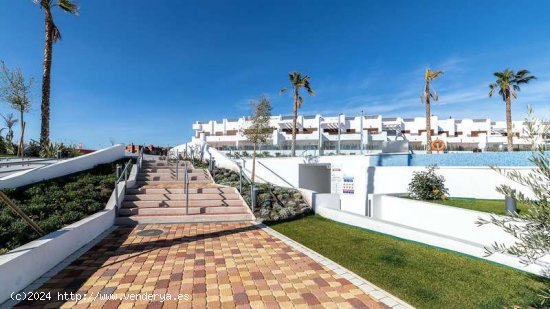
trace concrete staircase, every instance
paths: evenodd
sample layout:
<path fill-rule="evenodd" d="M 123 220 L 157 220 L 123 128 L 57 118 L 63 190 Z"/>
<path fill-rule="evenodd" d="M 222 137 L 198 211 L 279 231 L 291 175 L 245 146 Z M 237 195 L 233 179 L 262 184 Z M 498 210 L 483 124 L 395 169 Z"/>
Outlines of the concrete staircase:
<path fill-rule="evenodd" d="M 180 223 L 253 221 L 255 218 L 237 190 L 231 187 L 221 186 L 214 183 L 209 173 L 206 169 L 195 168 L 188 163 L 189 186 L 188 203 L 187 207 L 184 181 L 185 167 L 180 163 L 176 173 L 176 163 L 159 160 L 150 161 L 144 161 L 141 169 L 136 176 L 136 186 L 126 190 L 124 201 L 118 210 L 116 223 L 120 225 L 129 225 L 153 223 Z"/>

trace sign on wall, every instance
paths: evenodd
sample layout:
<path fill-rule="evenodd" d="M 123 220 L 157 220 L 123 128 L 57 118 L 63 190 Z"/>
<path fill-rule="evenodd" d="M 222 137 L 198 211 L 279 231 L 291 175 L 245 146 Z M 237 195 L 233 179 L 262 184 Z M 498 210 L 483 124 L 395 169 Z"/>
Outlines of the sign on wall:
<path fill-rule="evenodd" d="M 345 194 L 355 194 L 355 190 L 354 183 L 355 177 L 347 175 L 344 175 L 343 178 L 342 189 L 342 193 Z"/>

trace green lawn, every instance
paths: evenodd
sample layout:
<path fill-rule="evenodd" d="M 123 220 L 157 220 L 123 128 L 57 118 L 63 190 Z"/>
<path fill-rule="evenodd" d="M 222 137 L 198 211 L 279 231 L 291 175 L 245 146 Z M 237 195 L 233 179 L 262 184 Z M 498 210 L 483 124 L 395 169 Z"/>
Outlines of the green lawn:
<path fill-rule="evenodd" d="M 428 201 L 435 203 L 450 206 L 491 213 L 505 215 L 505 204 L 504 200 L 477 199 L 467 198 L 451 198 L 446 200 L 442 200 Z M 518 203 L 518 212 L 526 211 L 526 206 Z"/>
<path fill-rule="evenodd" d="M 516 305 L 527 306 L 536 301 L 538 290 L 550 284 L 550 280 L 544 279 L 489 262 L 403 240 L 362 229 L 342 224 L 317 216 L 311 216 L 302 219 L 283 223 L 271 224 L 272 228 L 329 258 L 400 298 L 419 308 L 502 308 Z"/>

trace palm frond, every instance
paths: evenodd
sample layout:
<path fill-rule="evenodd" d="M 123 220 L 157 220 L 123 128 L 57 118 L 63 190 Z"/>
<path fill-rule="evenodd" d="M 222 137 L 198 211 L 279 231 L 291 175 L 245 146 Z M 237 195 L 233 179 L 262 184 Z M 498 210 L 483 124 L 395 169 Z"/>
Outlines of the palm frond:
<path fill-rule="evenodd" d="M 516 72 L 510 69 L 506 69 L 501 72 L 495 72 L 494 75 L 496 77 L 496 81 L 489 85 L 490 89 L 489 97 L 491 97 L 498 88 L 499 92 L 505 102 L 508 95 L 513 98 L 517 98 L 517 93 L 522 90 L 519 85 L 526 84 L 530 81 L 536 79 L 536 76 L 530 75 L 530 71 L 523 69 Z"/>
<path fill-rule="evenodd" d="M 495 83 L 491 83 L 489 86 L 490 90 L 489 93 L 489 97 L 492 97 L 495 92 L 498 88 L 498 85 Z"/>
<path fill-rule="evenodd" d="M 438 101 L 438 95 L 436 91 L 434 89 L 434 91 L 429 93 L 430 97 L 435 101 Z"/>
<path fill-rule="evenodd" d="M 301 74 L 298 72 L 294 71 L 289 73 L 289 79 L 292 85 L 298 84 L 301 79 Z"/>
<path fill-rule="evenodd" d="M 78 13 L 79 7 L 74 3 L 70 0 L 57 0 L 57 5 L 58 5 L 60 9 L 71 14 L 78 15 Z"/>
<path fill-rule="evenodd" d="M 525 77 L 525 76 L 530 74 L 530 71 L 525 69 L 522 69 L 520 70 L 515 74 L 517 78 L 521 78 Z"/>
<path fill-rule="evenodd" d="M 437 70 L 438 71 L 434 71 L 429 68 L 425 70 L 425 81 L 429 81 L 427 82 L 434 80 L 439 77 L 439 76 L 443 74 L 443 71 Z"/>
<path fill-rule="evenodd" d="M 303 103 L 303 97 L 299 96 L 298 95 L 297 102 L 297 108 L 300 109 Z"/>
<path fill-rule="evenodd" d="M 538 79 L 534 76 L 525 76 L 527 77 L 517 78 L 516 76 L 515 83 L 520 84 L 526 84 L 533 80 Z"/>
<path fill-rule="evenodd" d="M 11 113 L 7 115 L 1 115 L 4 120 L 5 124 L 8 129 L 11 129 L 19 120 L 15 118 L 13 113 Z"/>
<path fill-rule="evenodd" d="M 54 43 L 61 40 L 62 38 L 61 34 L 59 30 L 56 25 L 55 25 L 52 20 L 52 33 L 53 41 Z"/>
<path fill-rule="evenodd" d="M 303 86 L 310 95 L 315 95 L 315 91 L 311 88 L 309 80 L 310 79 L 309 76 L 306 76 L 303 81 Z"/>

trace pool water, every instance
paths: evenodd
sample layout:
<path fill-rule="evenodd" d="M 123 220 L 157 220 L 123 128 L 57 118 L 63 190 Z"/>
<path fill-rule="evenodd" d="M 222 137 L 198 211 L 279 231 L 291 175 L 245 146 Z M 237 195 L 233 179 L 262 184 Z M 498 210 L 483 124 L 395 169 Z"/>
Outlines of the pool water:
<path fill-rule="evenodd" d="M 445 166 L 531 166 L 535 165 L 530 160 L 533 154 L 529 151 L 522 151 L 520 152 L 494 152 L 472 153 L 452 153 L 430 154 L 382 154 L 370 156 L 370 166 L 426 166 L 430 165 Z M 550 155 L 550 151 L 546 153 Z"/>

